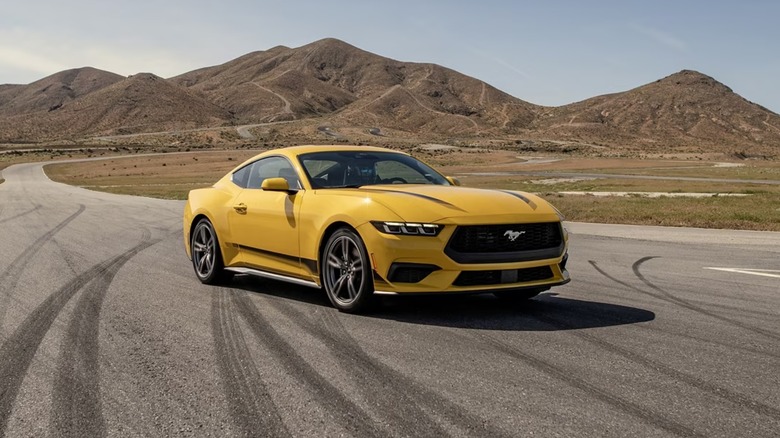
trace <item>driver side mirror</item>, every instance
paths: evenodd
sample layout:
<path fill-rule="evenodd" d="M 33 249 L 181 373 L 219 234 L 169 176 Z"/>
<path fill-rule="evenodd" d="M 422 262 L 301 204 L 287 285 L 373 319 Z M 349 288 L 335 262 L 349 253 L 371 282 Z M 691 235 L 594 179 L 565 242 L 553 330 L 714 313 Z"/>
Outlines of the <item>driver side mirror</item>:
<path fill-rule="evenodd" d="M 262 182 L 261 187 L 262 190 L 273 191 L 282 191 L 290 193 L 294 193 L 295 191 L 290 189 L 288 182 L 285 178 L 279 177 L 273 178 L 267 178 Z"/>
<path fill-rule="evenodd" d="M 446 179 L 451 185 L 456 186 L 460 186 L 461 184 L 461 183 L 457 178 L 449 176 L 446 176 Z"/>

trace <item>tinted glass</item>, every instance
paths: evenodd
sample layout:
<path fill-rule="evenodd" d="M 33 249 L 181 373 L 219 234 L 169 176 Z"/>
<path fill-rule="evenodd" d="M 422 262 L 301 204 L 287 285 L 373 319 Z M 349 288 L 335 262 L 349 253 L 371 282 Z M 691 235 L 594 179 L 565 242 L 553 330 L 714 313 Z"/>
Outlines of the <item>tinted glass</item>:
<path fill-rule="evenodd" d="M 291 189 L 300 189 L 301 187 L 297 173 L 287 159 L 280 157 L 269 157 L 254 162 L 234 172 L 232 180 L 236 184 L 242 187 L 252 189 L 260 189 L 264 180 L 268 178 L 274 178 L 279 177 L 286 178 Z"/>
<path fill-rule="evenodd" d="M 426 184 L 449 185 L 448 181 L 441 175 L 423 163 L 407 155 L 389 152 L 378 152 L 340 151 L 338 152 L 318 152 L 300 155 L 299 159 L 312 183 L 313 188 L 357 187 L 368 185 L 391 184 Z"/>

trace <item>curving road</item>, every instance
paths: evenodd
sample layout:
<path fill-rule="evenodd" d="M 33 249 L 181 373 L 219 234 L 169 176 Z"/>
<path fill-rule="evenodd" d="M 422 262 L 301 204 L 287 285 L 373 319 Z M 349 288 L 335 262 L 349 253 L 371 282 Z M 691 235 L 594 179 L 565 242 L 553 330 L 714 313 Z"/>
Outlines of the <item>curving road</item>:
<path fill-rule="evenodd" d="M 780 424 L 780 234 L 571 224 L 571 283 L 522 307 L 508 307 L 489 296 L 388 298 L 374 315 L 356 316 L 337 313 L 317 291 L 259 279 L 239 278 L 227 289 L 198 284 L 183 251 L 180 234 L 181 203 L 92 192 L 48 181 L 38 163 L 5 168 L 0 198 L 0 435 L 11 436 L 498 436 L 752 436 L 777 436 Z"/>

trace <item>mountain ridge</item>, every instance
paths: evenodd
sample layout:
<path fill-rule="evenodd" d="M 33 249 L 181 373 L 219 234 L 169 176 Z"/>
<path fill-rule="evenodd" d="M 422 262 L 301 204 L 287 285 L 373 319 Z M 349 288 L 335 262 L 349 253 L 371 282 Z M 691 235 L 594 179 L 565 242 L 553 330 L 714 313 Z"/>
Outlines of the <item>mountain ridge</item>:
<path fill-rule="evenodd" d="M 287 121 L 302 126 L 332 125 L 364 130 L 381 129 L 423 139 L 452 138 L 538 139 L 653 150 L 671 148 L 755 150 L 777 155 L 780 150 L 780 115 L 747 100 L 710 76 L 688 69 L 629 90 L 594 97 L 558 107 L 541 106 L 516 98 L 478 79 L 436 64 L 404 62 L 377 55 L 336 39 L 328 38 L 294 48 L 283 46 L 251 52 L 218 65 L 201 68 L 165 79 L 144 72 L 127 78 L 90 67 L 66 70 L 26 85 L 10 84 L 0 85 L 0 141 L 47 141 L 129 133 L 165 131 Z"/>

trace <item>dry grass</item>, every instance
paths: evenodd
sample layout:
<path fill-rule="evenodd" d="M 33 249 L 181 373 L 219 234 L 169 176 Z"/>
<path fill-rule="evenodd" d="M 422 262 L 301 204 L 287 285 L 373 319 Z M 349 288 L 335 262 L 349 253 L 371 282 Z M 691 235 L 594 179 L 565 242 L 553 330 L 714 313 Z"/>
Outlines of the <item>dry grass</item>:
<path fill-rule="evenodd" d="M 513 176 L 465 176 L 461 178 L 465 186 L 510 189 L 539 193 L 562 211 L 568 220 L 592 222 L 780 231 L 780 185 L 734 184 L 667 180 L 599 179 L 555 181 L 551 184 L 542 177 Z M 210 185 L 241 162 L 259 152 L 255 150 L 228 150 L 126 158 L 46 166 L 47 174 L 54 180 L 112 193 L 130 194 L 172 199 L 184 199 L 189 190 Z M 601 173 L 614 168 L 615 173 L 660 174 L 674 169 L 701 177 L 777 179 L 780 163 L 746 162 L 746 167 L 724 168 L 713 167 L 714 163 L 652 160 L 577 160 L 567 159 L 547 164 L 519 165 L 516 152 L 479 150 L 429 151 L 414 149 L 413 154 L 438 168 L 448 175 L 471 172 L 483 172 L 523 166 L 552 170 L 572 171 L 578 169 Z M 744 198 L 712 197 L 700 199 L 682 198 L 665 198 L 564 196 L 557 193 L 563 191 L 697 192 L 702 193 L 743 193 L 752 195 Z"/>
<path fill-rule="evenodd" d="M 210 186 L 230 170 L 245 160 L 260 152 L 256 150 L 224 150 L 193 153 L 175 153 L 152 156 L 132 157 L 86 162 L 50 165 L 46 167 L 46 173 L 52 180 L 80 186 L 85 188 L 119 194 L 130 194 L 170 199 L 185 199 L 190 189 Z"/>
<path fill-rule="evenodd" d="M 707 198 L 663 198 L 653 199 L 636 197 L 622 198 L 615 197 L 599 198 L 592 196 L 565 196 L 554 194 L 548 194 L 543 196 L 562 211 L 568 220 L 586 222 L 672 226 L 773 231 L 780 231 L 780 193 L 766 193 L 742 198 L 713 197 Z"/>

